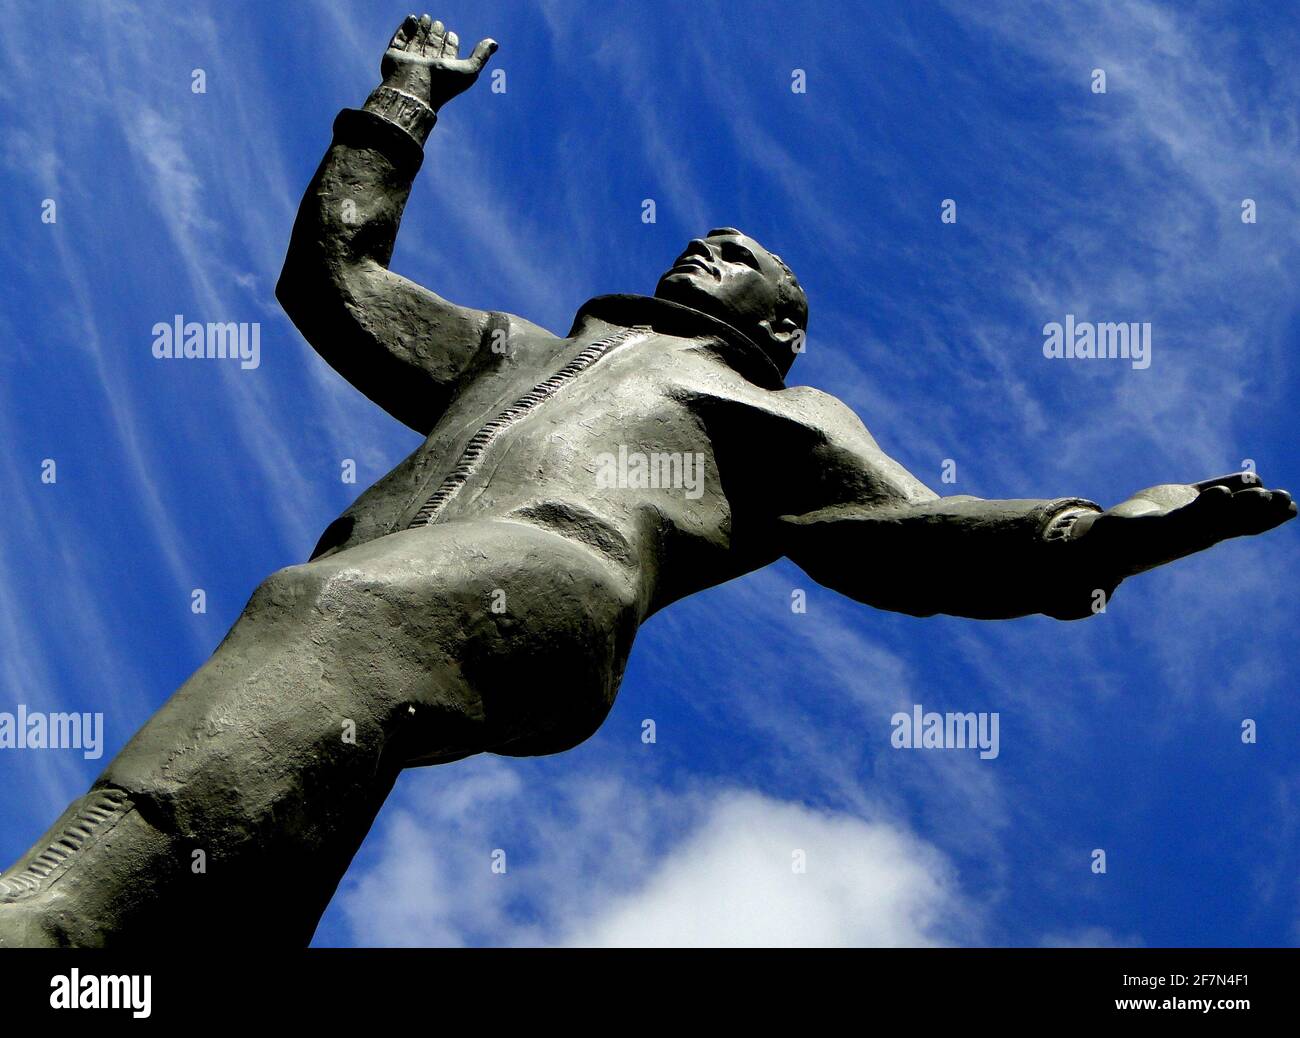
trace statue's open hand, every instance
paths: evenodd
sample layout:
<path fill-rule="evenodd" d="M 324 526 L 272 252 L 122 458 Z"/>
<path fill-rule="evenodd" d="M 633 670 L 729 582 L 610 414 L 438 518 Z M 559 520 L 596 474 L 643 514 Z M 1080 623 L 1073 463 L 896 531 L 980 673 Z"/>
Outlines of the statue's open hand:
<path fill-rule="evenodd" d="M 410 94 L 427 103 L 435 110 L 473 84 L 498 45 L 491 39 L 481 40 L 467 59 L 458 57 L 459 40 L 455 33 L 447 30 L 441 21 L 431 21 L 427 13 L 418 19 L 410 14 L 395 33 L 381 63 L 381 72 L 387 84 Z"/>
<path fill-rule="evenodd" d="M 1286 491 L 1264 489 L 1253 472 L 1240 472 L 1192 484 L 1167 484 L 1147 488 L 1099 515 L 1081 517 L 1073 532 L 1103 564 L 1114 566 L 1122 576 L 1131 575 L 1205 549 L 1227 538 L 1262 533 L 1296 516 L 1297 506 Z"/>

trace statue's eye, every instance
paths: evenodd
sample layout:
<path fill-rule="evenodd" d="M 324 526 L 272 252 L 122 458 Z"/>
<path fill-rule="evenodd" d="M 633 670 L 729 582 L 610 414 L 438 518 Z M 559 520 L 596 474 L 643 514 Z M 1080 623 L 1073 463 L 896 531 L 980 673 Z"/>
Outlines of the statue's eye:
<path fill-rule="evenodd" d="M 749 266 L 756 270 L 759 269 L 756 259 L 748 249 L 736 243 L 725 243 L 722 249 L 723 258 L 734 262 L 738 262 Z"/>

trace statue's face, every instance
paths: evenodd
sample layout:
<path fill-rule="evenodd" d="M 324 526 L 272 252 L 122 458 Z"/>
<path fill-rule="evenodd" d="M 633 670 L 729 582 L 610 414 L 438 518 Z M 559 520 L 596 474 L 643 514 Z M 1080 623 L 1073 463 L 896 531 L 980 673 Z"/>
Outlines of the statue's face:
<path fill-rule="evenodd" d="M 706 238 L 693 239 L 673 265 L 660 279 L 655 292 L 657 297 L 689 306 L 725 321 L 747 332 L 765 324 L 769 329 L 775 318 L 783 270 L 769 253 L 753 239 L 738 233 L 715 233 Z"/>

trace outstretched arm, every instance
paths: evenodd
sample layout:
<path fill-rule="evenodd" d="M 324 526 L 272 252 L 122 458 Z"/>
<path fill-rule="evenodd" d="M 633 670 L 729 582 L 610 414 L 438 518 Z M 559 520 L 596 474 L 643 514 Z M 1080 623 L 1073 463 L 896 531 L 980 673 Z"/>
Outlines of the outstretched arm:
<path fill-rule="evenodd" d="M 383 81 L 360 110 L 346 109 L 336 119 L 332 144 L 302 200 L 276 296 L 309 343 L 346 379 L 397 419 L 427 434 L 466 374 L 480 361 L 493 325 L 490 313 L 457 306 L 387 269 L 404 206 L 423 157 L 422 147 L 442 104 L 472 85 L 497 44 L 484 39 L 467 59 L 457 58 L 457 37 L 426 17 L 407 19 L 394 36 L 381 65 Z"/>
<path fill-rule="evenodd" d="M 1226 538 L 1263 532 L 1295 516 L 1297 508 L 1287 493 L 1260 488 L 1253 474 L 1237 474 L 1195 484 L 1154 486 L 1107 510 L 1080 498 L 989 500 L 966 495 L 940 497 L 883 454 L 853 413 L 841 405 L 828 418 L 828 435 L 809 462 L 821 476 L 829 503 L 812 511 L 780 518 L 786 554 L 819 583 L 876 607 L 922 616 L 944 613 L 991 620 L 1040 613 L 1060 619 L 1078 619 L 1094 614 L 1124 578 L 1201 550 Z"/>

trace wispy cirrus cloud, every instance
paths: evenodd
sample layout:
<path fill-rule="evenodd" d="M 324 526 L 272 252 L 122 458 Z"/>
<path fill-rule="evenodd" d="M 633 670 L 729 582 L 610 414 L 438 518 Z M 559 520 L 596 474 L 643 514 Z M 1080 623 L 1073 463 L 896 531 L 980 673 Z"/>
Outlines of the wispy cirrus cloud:
<path fill-rule="evenodd" d="M 852 16 L 815 5 L 468 8 L 462 30 L 498 36 L 509 92 L 477 91 L 444 112 L 406 214 L 394 266 L 461 303 L 513 310 L 563 331 L 574 308 L 596 290 L 649 290 L 660 264 L 704 223 L 733 221 L 759 232 L 792 262 L 812 294 L 812 340 L 793 374 L 851 402 L 886 448 L 937 490 L 999 496 L 1079 492 L 1107 503 L 1150 481 L 1211 475 L 1253 456 L 1266 474 L 1287 469 L 1295 289 L 1295 28 L 1127 1 L 1109 5 L 881 6 Z M 1179 943 L 1210 933 L 1221 943 L 1290 940 L 1296 903 L 1294 766 L 1282 749 L 1296 718 L 1286 667 L 1297 612 L 1286 591 L 1296 557 L 1285 530 L 1127 583 L 1105 616 L 1074 626 L 1033 619 L 1002 624 L 880 615 L 814 587 L 788 563 L 674 607 L 645 627 L 614 714 L 598 737 L 564 757 L 535 762 L 472 761 L 406 777 L 348 878 L 320 938 L 324 943 Z M 6 236 L 13 280 L 0 321 L 14 350 L 3 358 L 5 537 L 0 553 L 0 664 L 5 698 L 81 706 L 92 688 L 111 700 L 119 740 L 199 662 L 263 572 L 300 557 L 322 524 L 360 488 L 338 484 L 338 459 L 359 458 L 363 481 L 380 476 L 414 441 L 309 353 L 270 295 L 295 207 L 341 105 L 361 104 L 398 12 L 323 1 L 298 9 L 203 4 L 183 12 L 127 1 L 87 6 L 104 34 L 60 45 L 65 76 L 49 76 L 48 14 L 13 4 L 4 41 Z M 182 309 L 262 318 L 274 344 L 258 377 L 158 368 L 147 355 L 149 325 Z M 1041 356 L 1041 325 L 1066 313 L 1154 321 L 1156 362 L 1148 372 L 1056 367 Z M 1003 712 L 1003 756 L 994 762 L 889 749 L 888 714 L 908 703 Z M 17 852 L 89 778 L 84 762 L 0 756 L 8 789 L 0 833 Z M 70 464 L 54 498 L 32 476 L 51 451 Z M 1122 845 L 1105 880 L 1089 873 L 1088 851 Z M 59 198 L 61 225 L 35 231 L 34 203 Z M 213 584 L 211 616 L 185 615 L 195 585 Z M 1245 715 L 1261 721 L 1261 743 L 1247 748 L 1235 729 Z M 1111 72 L 1108 95 L 1091 95 L 1087 75 L 1098 64 Z M 659 198 L 659 225 L 640 223 L 640 199 Z M 939 225 L 940 200 L 958 201 L 959 224 Z M 208 69 L 208 94 L 189 93 L 192 67 Z M 790 94 L 793 67 L 809 71 L 809 94 Z M 1239 202 L 1258 200 L 1260 223 L 1241 224 Z M 808 873 L 788 872 L 792 849 L 808 850 Z M 957 460 L 958 483 L 937 483 L 944 458 Z M 658 744 L 639 742 L 642 719 L 658 722 Z M 508 874 L 490 872 L 494 848 L 508 851 Z M 792 589 L 808 591 L 809 612 L 790 611 Z"/>

